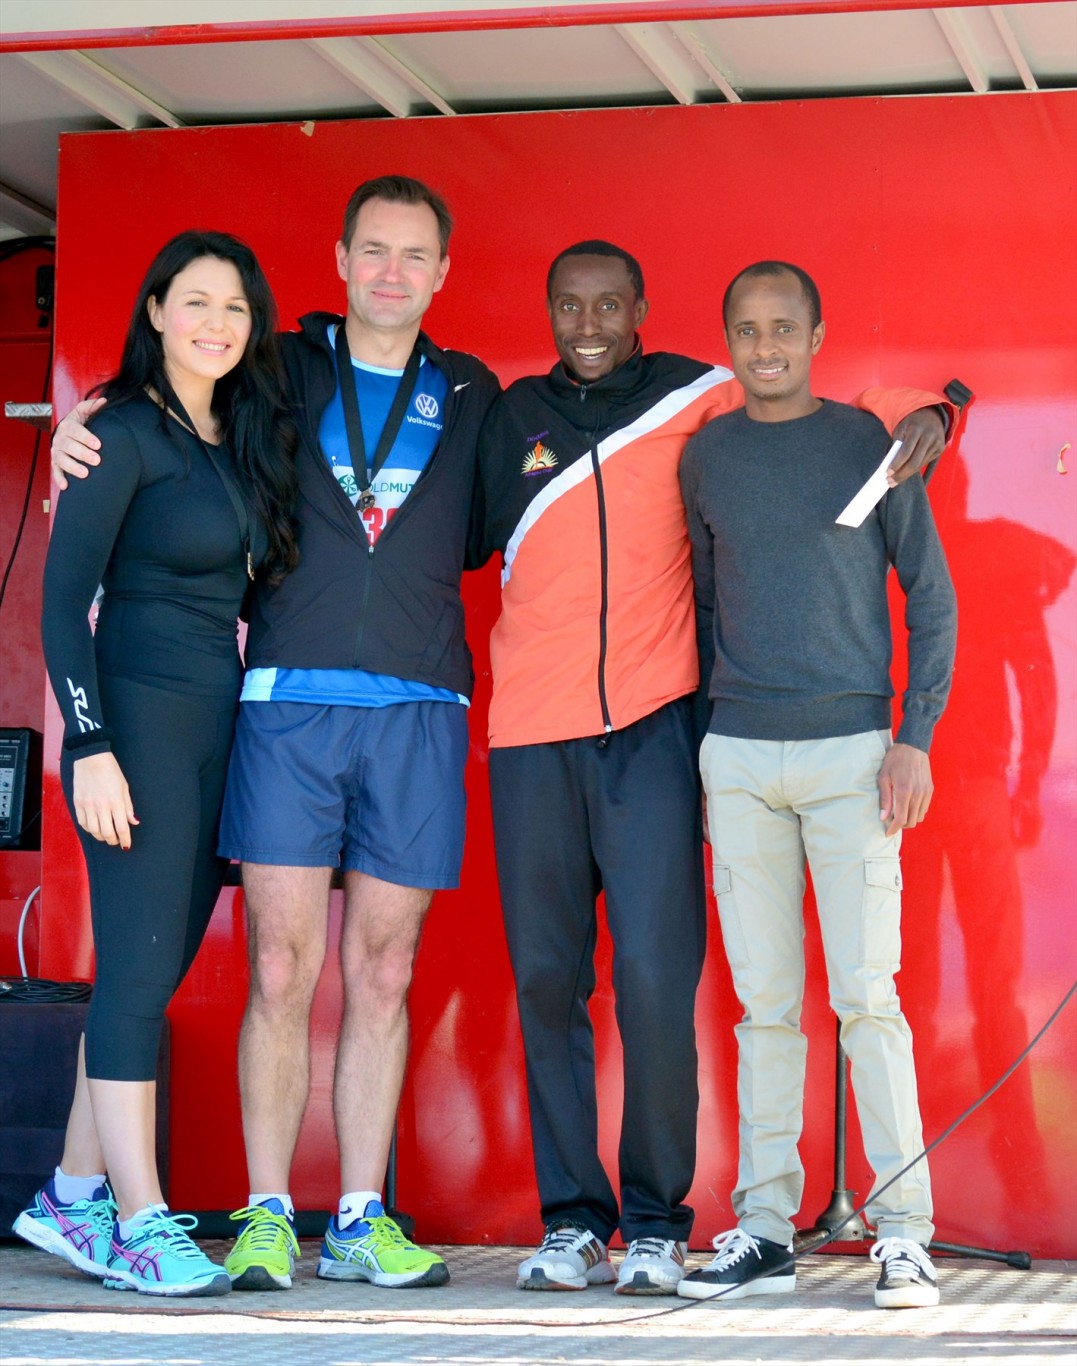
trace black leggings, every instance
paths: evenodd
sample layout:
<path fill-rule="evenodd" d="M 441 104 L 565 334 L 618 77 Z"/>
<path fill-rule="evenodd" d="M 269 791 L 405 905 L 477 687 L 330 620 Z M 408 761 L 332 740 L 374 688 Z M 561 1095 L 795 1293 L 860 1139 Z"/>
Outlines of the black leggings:
<path fill-rule="evenodd" d="M 125 678 L 101 675 L 99 683 L 103 712 L 112 722 L 114 752 L 129 785 L 138 826 L 132 828 L 132 848 L 126 851 L 94 839 L 79 829 L 88 872 L 96 967 L 95 985 L 85 1028 L 87 1076 L 100 1080 L 145 1081 L 154 1079 L 164 1012 L 198 951 L 218 896 L 226 863 L 216 855 L 219 818 L 236 713 L 236 699 L 185 695 Z M 71 756 L 62 756 L 61 782 L 73 817 Z"/>

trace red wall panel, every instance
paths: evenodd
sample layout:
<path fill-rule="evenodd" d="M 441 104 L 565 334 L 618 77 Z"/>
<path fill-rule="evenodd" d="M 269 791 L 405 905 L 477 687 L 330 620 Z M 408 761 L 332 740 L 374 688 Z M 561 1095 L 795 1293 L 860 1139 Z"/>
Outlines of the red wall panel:
<path fill-rule="evenodd" d="M 1077 804 L 1076 672 L 1073 647 L 1075 480 L 1055 472 L 1059 447 L 1074 439 L 1076 99 L 1067 93 L 976 98 L 819 101 L 771 105 L 71 135 L 61 145 L 57 403 L 61 412 L 115 362 L 132 296 L 151 254 L 168 235 L 187 226 L 226 228 L 249 238 L 266 264 L 284 316 L 343 304 L 332 251 L 345 198 L 360 180 L 392 169 L 418 175 L 445 191 L 457 216 L 452 269 L 427 321 L 439 343 L 477 351 L 507 380 L 553 363 L 542 297 L 550 257 L 580 237 L 609 236 L 642 259 L 651 302 L 645 344 L 724 360 L 718 305 L 726 282 L 741 265 L 771 255 L 802 263 L 820 282 L 829 334 L 818 364 L 818 391 L 842 399 L 869 384 L 897 382 L 938 388 L 956 373 L 978 393 L 957 457 L 948 455 L 931 492 L 961 594 L 962 642 L 952 707 L 940 730 L 935 763 L 938 795 L 927 826 L 907 837 L 906 967 L 899 984 L 917 1037 L 927 1135 L 936 1135 L 1010 1063 L 1075 978 L 1073 818 Z M 400 1116 L 400 1200 L 428 1240 L 530 1242 L 539 1234 L 518 1033 L 494 876 L 486 779 L 487 631 L 496 614 L 497 575 L 488 568 L 466 589 L 480 686 L 472 715 L 469 839 L 462 890 L 435 899 L 413 991 L 413 1062 Z M 1027 1248 L 1040 1255 L 1075 1255 L 1074 1180 L 1077 1088 L 1072 1008 L 1017 1076 L 934 1157 L 940 1238 Z M 234 1072 L 234 1037 L 245 993 L 241 896 L 225 894 L 206 947 L 173 1009 L 172 1195 L 178 1207 L 233 1207 L 246 1196 Z M 702 1094 L 695 1245 L 727 1226 L 735 1162 L 734 1003 L 715 922 L 699 1004 Z M 58 795 L 55 713 L 50 731 L 41 971 L 83 973 L 91 966 L 80 862 Z M 301 1206 L 327 1207 L 338 1193 L 328 1100 L 339 991 L 336 960 L 329 961 L 314 1014 L 315 1083 L 292 1185 Z M 831 1026 L 816 936 L 811 936 L 805 1223 L 829 1200 L 833 1104 Z M 594 999 L 603 1107 L 601 1142 L 612 1171 L 619 1118 L 619 1057 L 610 991 L 602 986 Z M 849 1184 L 866 1194 L 870 1177 L 854 1139 Z"/>
<path fill-rule="evenodd" d="M 0 578 L 8 575 L 0 610 L 0 727 L 43 729 L 44 709 L 43 663 L 39 634 L 42 570 L 47 545 L 49 481 L 46 436 L 20 420 L 0 416 Z M 38 403 L 45 398 L 52 336 L 51 315 L 37 308 L 37 269 L 53 264 L 53 252 L 39 245 L 18 249 L 0 264 L 0 401 Z M 17 975 L 20 970 L 17 945 L 18 926 L 28 897 L 40 883 L 41 857 L 38 850 L 0 850 L 0 974 Z M 37 960 L 37 917 L 34 911 L 27 917 L 24 946 L 28 972 L 35 972 Z M 36 814 L 40 793 L 28 792 L 24 808 L 24 824 Z"/>
<path fill-rule="evenodd" d="M 42 655 L 38 629 L 41 601 L 41 576 L 48 536 L 47 501 L 49 494 L 47 434 L 43 434 L 35 467 L 33 456 L 38 433 L 24 421 L 4 417 L 0 409 L 0 578 L 11 564 L 0 615 L 0 726 L 43 728 Z M 0 262 L 0 372 L 3 378 L 0 402 L 40 403 L 45 400 L 52 332 L 51 316 L 36 307 L 36 275 L 38 268 L 53 265 L 53 252 L 41 247 L 29 247 Z M 19 524 L 25 503 L 26 517 L 20 535 Z"/>

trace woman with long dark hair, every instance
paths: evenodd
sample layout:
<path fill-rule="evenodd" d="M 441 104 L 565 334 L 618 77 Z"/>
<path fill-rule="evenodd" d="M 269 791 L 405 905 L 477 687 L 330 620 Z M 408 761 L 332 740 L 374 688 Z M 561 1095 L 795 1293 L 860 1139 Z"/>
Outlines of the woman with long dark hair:
<path fill-rule="evenodd" d="M 228 234 L 188 231 L 169 241 L 153 261 L 136 301 L 118 373 L 98 389 L 108 404 L 92 422 L 107 457 L 90 480 L 74 481 L 59 501 L 45 569 L 43 637 L 48 674 L 66 723 L 60 774 L 87 863 L 97 969 L 61 1165 L 15 1224 L 15 1232 L 116 1288 L 170 1296 L 221 1294 L 231 1289 L 228 1273 L 208 1260 L 190 1237 L 191 1217 L 171 1214 L 163 1198 L 155 1162 L 155 1079 L 163 1014 L 199 949 L 221 886 L 224 864 L 216 855 L 217 829 L 241 676 L 236 620 L 255 568 L 276 580 L 293 568 L 297 555 L 292 526 L 294 432 L 284 404 L 275 338 L 276 311 L 268 284 L 250 248 Z M 100 583 L 104 592 L 94 635 L 87 616 Z"/>

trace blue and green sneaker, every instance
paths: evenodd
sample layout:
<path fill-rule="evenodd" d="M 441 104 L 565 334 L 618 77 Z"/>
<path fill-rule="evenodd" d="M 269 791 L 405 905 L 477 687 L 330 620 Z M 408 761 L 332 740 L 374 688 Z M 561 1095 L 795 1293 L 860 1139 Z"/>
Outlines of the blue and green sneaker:
<path fill-rule="evenodd" d="M 264 1203 L 242 1208 L 230 1216 L 233 1221 L 242 1221 L 235 1243 L 225 1260 L 224 1266 L 235 1290 L 275 1290 L 291 1288 L 295 1261 L 301 1254 L 294 1227 L 280 1201 L 272 1197 Z"/>
<path fill-rule="evenodd" d="M 121 1241 L 117 1228 L 112 1239 L 105 1288 L 117 1290 L 131 1290 L 150 1295 L 177 1297 L 224 1295 L 232 1289 L 227 1271 L 209 1260 L 189 1236 L 189 1231 L 197 1226 L 197 1220 L 191 1215 L 173 1215 L 164 1209 L 155 1208 L 135 1225 L 127 1239 Z"/>
<path fill-rule="evenodd" d="M 105 1277 L 117 1208 L 107 1184 L 98 1187 L 91 1198 L 64 1205 L 56 1195 L 54 1179 L 50 1179 L 13 1223 L 13 1232 L 40 1249 L 64 1258 L 82 1272 L 100 1278 Z"/>
<path fill-rule="evenodd" d="M 335 1215 L 331 1219 L 322 1246 L 317 1274 L 320 1278 L 336 1280 L 362 1280 L 379 1287 L 396 1288 L 429 1287 L 444 1285 L 449 1281 L 449 1271 L 443 1259 L 409 1241 L 394 1220 L 386 1214 L 380 1202 L 370 1201 L 361 1217 L 342 1229 Z"/>

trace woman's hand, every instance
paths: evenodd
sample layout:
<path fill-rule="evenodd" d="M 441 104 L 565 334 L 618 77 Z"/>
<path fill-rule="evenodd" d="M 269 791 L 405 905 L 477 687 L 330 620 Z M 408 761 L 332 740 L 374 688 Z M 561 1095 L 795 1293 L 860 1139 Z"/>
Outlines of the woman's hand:
<path fill-rule="evenodd" d="M 131 826 L 139 824 L 135 816 L 127 782 L 114 755 L 110 751 L 74 760 L 73 767 L 73 802 L 79 826 L 94 838 L 130 850 L 132 839 Z"/>

